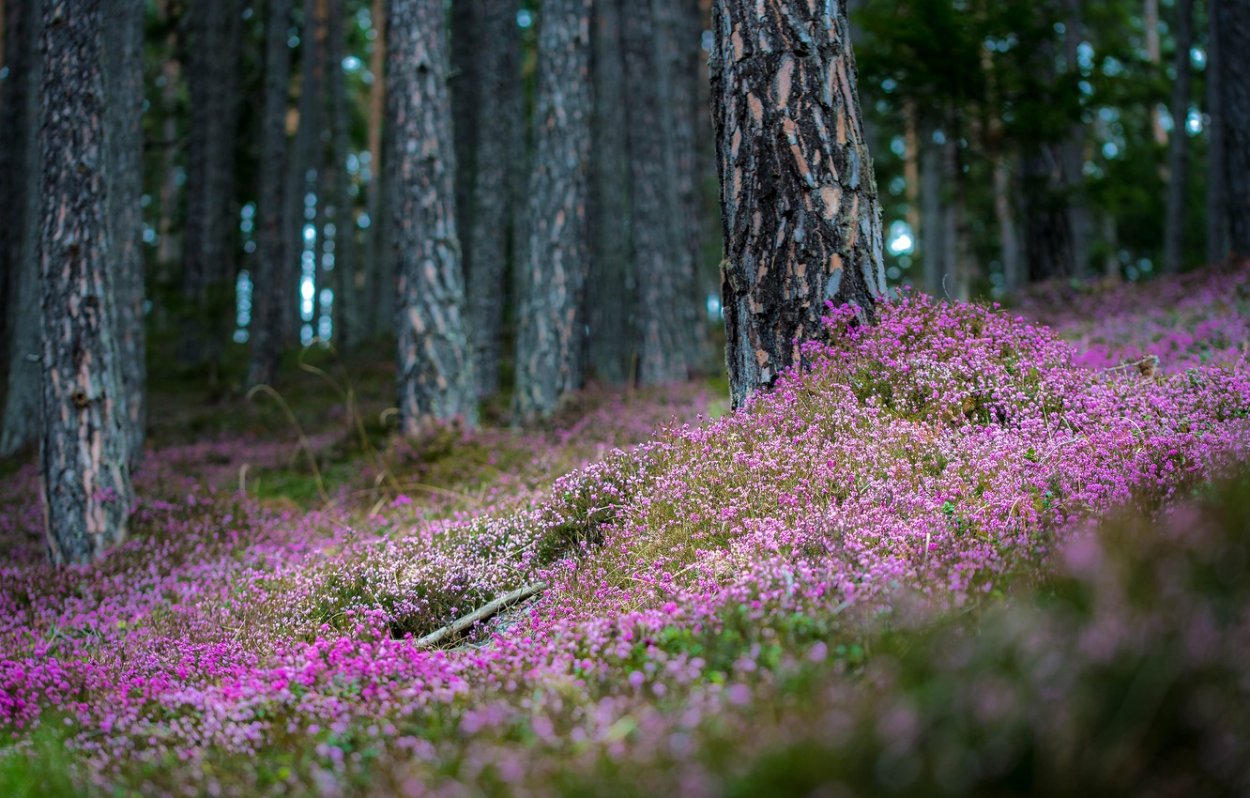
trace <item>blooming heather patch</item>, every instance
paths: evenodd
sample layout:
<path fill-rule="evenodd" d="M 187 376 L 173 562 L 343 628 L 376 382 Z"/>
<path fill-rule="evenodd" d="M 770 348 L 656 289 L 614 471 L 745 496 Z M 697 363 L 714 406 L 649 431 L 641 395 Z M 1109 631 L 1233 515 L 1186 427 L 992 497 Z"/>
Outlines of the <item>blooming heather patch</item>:
<path fill-rule="evenodd" d="M 711 422 L 674 424 L 634 449 L 639 423 L 682 414 L 693 396 L 670 403 L 595 399 L 596 423 L 565 426 L 519 441 L 498 430 L 465 439 L 466 449 L 496 460 L 460 471 L 444 454 L 396 449 L 404 491 L 366 509 L 346 500 L 310 513 L 167 474 L 154 486 L 170 453 L 151 457 L 136 538 L 97 566 L 54 572 L 26 557 L 0 571 L 0 725 L 13 740 L 11 751 L 66 750 L 76 785 L 169 794 L 550 793 L 610 785 L 643 793 L 714 794 L 794 770 L 785 753 L 810 749 L 858 785 L 907 776 L 900 789 L 949 780 L 955 793 L 994 768 L 958 759 L 1002 726 L 1018 736 L 1064 729 L 1065 717 L 1020 717 L 1017 702 L 1043 703 L 1067 666 L 1037 666 L 1027 685 L 1012 685 L 992 653 L 952 654 L 947 674 L 993 682 L 951 700 L 973 717 L 959 752 L 929 751 L 926 734 L 941 700 L 916 698 L 889 642 L 911 634 L 927 652 L 948 609 L 969 618 L 998 605 L 1012 583 L 1046 580 L 1058 547 L 1082 579 L 1079 530 L 1114 509 L 1155 512 L 1250 452 L 1250 379 L 1236 346 L 1192 369 L 1189 350 L 1161 349 L 1162 369 L 1098 368 L 1049 330 L 999 310 L 909 296 L 882 309 L 875 327 L 855 327 L 847 310 L 831 310 L 828 341 L 804 346 L 804 363 L 743 411 Z M 1146 644 L 1116 625 L 1129 616 L 1098 609 L 1069 655 L 1081 679 L 1107 654 Z M 414 640 L 506 592 L 540 582 L 546 591 L 433 652 Z M 5 486 L 4 534 L 29 552 L 37 526 L 33 474 L 24 471 Z M 1062 619 L 1013 616 L 1002 630 L 1022 658 L 1064 634 Z M 1204 630 L 1247 627 L 1239 604 Z M 537 455 L 511 480 L 505 470 L 518 446 Z M 224 481 L 249 449 L 218 454 Z M 860 750 L 879 770 L 855 776 Z M 552 482 L 550 472 L 593 459 Z"/>

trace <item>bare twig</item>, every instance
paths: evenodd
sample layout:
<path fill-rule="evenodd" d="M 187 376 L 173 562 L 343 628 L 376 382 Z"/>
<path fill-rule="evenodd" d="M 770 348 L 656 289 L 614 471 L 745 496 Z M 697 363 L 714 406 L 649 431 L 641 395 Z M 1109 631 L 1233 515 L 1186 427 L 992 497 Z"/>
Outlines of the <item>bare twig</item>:
<path fill-rule="evenodd" d="M 539 593 L 547 586 L 543 583 L 536 583 L 518 589 L 497 598 L 486 604 L 469 614 L 415 641 L 418 647 L 434 647 L 448 638 L 453 637 L 509 607 L 522 602 Z"/>

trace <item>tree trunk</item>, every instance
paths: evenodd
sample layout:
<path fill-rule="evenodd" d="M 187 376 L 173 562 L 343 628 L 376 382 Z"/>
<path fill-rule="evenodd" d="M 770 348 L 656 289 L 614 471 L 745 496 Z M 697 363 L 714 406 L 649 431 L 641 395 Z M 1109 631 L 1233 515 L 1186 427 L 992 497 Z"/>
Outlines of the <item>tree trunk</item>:
<path fill-rule="evenodd" d="M 1033 282 L 1074 275 L 1070 221 L 1059 186 L 1061 181 L 1062 169 L 1057 147 L 1050 145 L 1039 145 L 1022 159 L 1023 189 L 1025 216 L 1025 252 L 1028 277 Z"/>
<path fill-rule="evenodd" d="M 450 51 L 451 69 L 447 77 L 452 109 L 452 126 L 456 159 L 455 189 L 456 195 L 456 217 L 459 228 L 469 232 L 472 228 L 473 200 L 477 161 L 476 145 L 478 126 L 486 115 L 482 111 L 483 58 L 489 57 L 483 50 L 483 0 L 459 1 L 450 2 Z M 472 237 L 462 240 L 461 262 L 467 275 L 473 269 Z"/>
<path fill-rule="evenodd" d="M 344 0 L 329 0 L 327 42 L 329 112 L 331 140 L 330 157 L 325 185 L 329 210 L 328 217 L 333 226 L 332 235 L 325 233 L 328 242 L 332 247 L 333 271 L 331 275 L 333 288 L 332 325 L 333 337 L 340 351 L 349 351 L 357 342 L 359 305 L 355 293 L 356 284 L 355 273 L 355 203 L 351 191 L 352 181 L 347 168 L 350 141 L 347 97 L 342 64 L 346 39 L 343 21 L 348 18 Z"/>
<path fill-rule="evenodd" d="M 1206 183 L 1207 263 L 1212 264 L 1223 262 L 1229 254 L 1229 242 L 1227 206 L 1226 169 L 1227 158 L 1221 84 L 1223 55 L 1221 51 L 1217 7 L 1219 0 L 1207 0 L 1208 28 L 1206 48 L 1207 61 L 1205 69 L 1207 116 L 1207 149 L 1208 153 Z"/>
<path fill-rule="evenodd" d="M 116 334 L 119 356 L 118 368 L 125 396 L 130 463 L 133 468 L 142 460 L 146 419 L 146 354 L 144 304 L 143 222 L 141 204 L 143 193 L 142 165 L 143 147 L 144 61 L 143 57 L 145 18 L 144 6 L 129 0 L 107 0 L 100 5 L 107 20 L 110 39 L 105 54 L 104 86 L 106 93 L 105 123 L 108 159 L 108 192 L 110 235 L 110 268 L 116 302 Z"/>
<path fill-rule="evenodd" d="M 945 264 L 942 228 L 943 220 L 942 181 L 943 158 L 942 147 L 935 140 L 935 130 L 925 129 L 920 138 L 920 168 L 921 222 L 919 234 L 920 256 L 922 260 L 924 289 L 931 296 L 944 297 L 953 286 L 949 287 Z"/>
<path fill-rule="evenodd" d="M 603 0 L 594 3 L 594 26 L 592 30 L 592 75 L 594 94 L 589 221 L 592 253 L 590 279 L 586 293 L 586 316 L 589 329 L 588 366 L 595 379 L 611 384 L 622 384 L 628 380 L 634 354 L 631 310 L 636 304 L 632 265 L 630 261 L 630 173 L 624 68 L 621 46 L 621 12 L 619 0 Z"/>
<path fill-rule="evenodd" d="M 943 271 L 946 282 L 944 286 L 945 293 L 960 301 L 968 301 L 970 294 L 969 265 L 964 257 L 963 238 L 965 194 L 959 138 L 955 133 L 955 124 L 948 124 L 942 149 L 943 163 L 943 178 L 947 192 L 942 214 L 942 255 Z"/>
<path fill-rule="evenodd" d="M 430 421 L 462 420 L 470 426 L 476 423 L 476 404 L 471 352 L 465 329 L 465 301 L 455 217 L 454 160 L 451 111 L 447 87 L 448 64 L 442 0 L 388 0 L 388 116 L 396 201 L 392 207 L 393 251 L 398 273 L 397 288 L 398 386 L 401 429 L 408 436 L 421 432 Z"/>
<path fill-rule="evenodd" d="M 1162 55 L 1159 31 L 1159 0 L 1145 0 L 1143 20 L 1147 57 L 1148 62 L 1158 68 L 1162 62 Z M 1156 144 L 1161 147 L 1166 145 L 1168 140 L 1161 115 L 1153 103 L 1149 106 L 1149 114 L 1152 136 Z"/>
<path fill-rule="evenodd" d="M 1226 191 L 1230 250 L 1239 257 L 1250 257 L 1250 5 L 1240 0 L 1215 0 L 1218 15 L 1220 66 L 1220 86 L 1225 123 L 1223 127 L 1226 157 Z"/>
<path fill-rule="evenodd" d="M 1192 25 L 1193 9 L 1192 0 L 1177 0 L 1174 36 L 1176 49 L 1175 60 L 1176 77 L 1173 83 L 1171 110 L 1173 129 L 1169 144 L 1168 167 L 1169 176 L 1166 200 L 1163 270 L 1174 275 L 1182 270 L 1184 257 L 1184 232 L 1188 191 L 1189 162 L 1187 125 L 1190 97 L 1190 50 L 1192 43 Z"/>
<path fill-rule="evenodd" d="M 640 339 L 639 381 L 646 385 L 683 380 L 687 377 L 682 324 L 675 301 L 685 267 L 679 239 L 677 194 L 673 178 L 676 169 L 672 139 L 671 116 L 675 113 L 671 87 L 659 49 L 659 29 L 654 11 L 657 0 L 623 5 L 621 18 L 627 104 L 627 128 L 630 156 L 631 217 L 633 226 L 633 260 L 638 289 L 638 331 Z"/>
<path fill-rule="evenodd" d="M 298 300 L 290 306 L 292 313 L 288 332 L 297 342 L 315 335 L 320 283 L 318 254 L 321 244 L 320 217 L 324 204 L 321 188 L 323 154 L 322 135 L 325 124 L 325 56 L 328 18 L 327 0 L 305 0 L 300 48 L 302 62 L 298 106 L 298 125 L 288 167 L 287 225 L 288 251 L 299 256 L 289 258 L 291 271 L 288 278 Z M 303 229 L 310 224 L 314 232 L 311 240 L 306 240 Z M 304 291 L 306 282 L 311 282 L 311 299 Z M 306 324 L 310 334 L 303 335 Z"/>
<path fill-rule="evenodd" d="M 43 422 L 41 462 L 49 554 L 55 564 L 90 562 L 124 537 L 133 496 L 129 473 L 129 422 L 115 333 L 117 318 L 109 267 L 109 192 L 104 75 L 107 55 L 102 38 L 105 4 L 91 0 L 45 2 L 43 45 L 45 61 L 42 85 L 43 221 L 40 237 L 40 275 L 43 310 Z"/>
<path fill-rule="evenodd" d="M 473 255 L 467 286 L 478 395 L 481 399 L 498 392 L 500 383 L 503 313 L 508 294 L 506 282 L 508 246 L 513 219 L 512 206 L 514 171 L 509 168 L 515 140 L 523 136 L 520 36 L 516 20 L 516 0 L 486 0 L 478 7 L 481 85 L 476 89 L 483 109 L 488 109 L 475 128 L 459 135 L 462 142 L 476 132 L 475 157 L 479 167 L 474 175 L 469 222 L 469 250 Z"/>
<path fill-rule="evenodd" d="M 701 320 L 698 272 L 703 257 L 701 205 L 698 189 L 697 150 L 700 135 L 710 135 L 710 122 L 706 107 L 698 104 L 698 89 L 702 26 L 697 0 L 659 0 L 656 7 L 662 10 L 660 40 L 666 75 L 671 87 L 671 145 L 673 149 L 673 181 L 676 194 L 676 279 L 673 296 L 675 319 L 679 320 L 678 343 L 683 350 L 682 359 L 688 368 L 695 368 L 704 361 L 707 348 L 706 327 Z"/>
<path fill-rule="evenodd" d="M 11 7 L 9 21 L 9 76 L 3 83 L 3 106 L 0 112 L 0 174 L 13 178 L 0 193 L 0 270 L 7 281 L 7 310 L 3 332 L 8 365 L 3 422 L 0 432 L 0 455 L 7 456 L 36 439 L 39 431 L 41 326 L 38 255 L 37 250 L 41 208 L 40 111 L 40 89 L 42 78 L 42 60 L 39 52 L 42 20 L 37 0 L 22 0 Z"/>
<path fill-rule="evenodd" d="M 718 0 L 714 7 L 712 80 L 725 244 L 724 289 L 728 365 L 733 406 L 740 407 L 755 389 L 770 385 L 781 371 L 800 362 L 799 343 L 820 336 L 826 301 L 856 304 L 861 321 L 873 319 L 875 298 L 885 292 L 881 216 L 871 161 L 864 142 L 854 59 L 848 40 L 845 5 L 782 0 L 765 6 L 746 0 Z"/>
<path fill-rule="evenodd" d="M 1092 223 L 1086 201 L 1084 188 L 1085 180 L 1083 168 L 1085 160 L 1086 130 L 1084 122 L 1079 118 L 1072 122 L 1068 137 L 1061 146 L 1063 165 L 1063 186 L 1067 201 L 1068 226 L 1070 231 L 1072 246 L 1072 267 L 1074 276 L 1083 277 L 1088 274 L 1090 242 L 1092 237 Z M 1081 12 L 1081 0 L 1066 0 L 1067 10 L 1064 39 L 1065 59 L 1069 79 L 1075 82 L 1080 72 L 1078 54 L 1083 32 L 1083 24 Z"/>
<path fill-rule="evenodd" d="M 208 366 L 210 382 L 216 382 L 221 353 L 234 319 L 235 234 L 236 222 L 234 187 L 235 148 L 238 136 L 239 104 L 238 89 L 241 40 L 241 11 L 239 0 L 191 0 L 189 10 L 190 67 L 188 77 L 191 116 L 187 179 L 187 215 L 184 248 L 184 299 L 190 311 L 180 347 L 185 366 Z"/>
<path fill-rule="evenodd" d="M 394 333 L 394 296 L 395 280 L 394 265 L 390 255 L 389 219 L 387 161 L 389 153 L 384 134 L 385 122 L 386 7 L 385 0 L 373 0 L 370 17 L 376 35 L 372 43 L 373 48 L 370 58 L 370 69 L 373 79 L 369 95 L 369 128 L 370 178 L 368 188 L 368 214 L 370 221 L 368 232 L 369 252 L 365 292 L 374 311 L 368 333 L 372 335 L 388 335 Z"/>
<path fill-rule="evenodd" d="M 995 216 L 999 232 L 1000 254 L 1005 291 L 1012 295 L 1021 287 L 1022 279 L 1018 235 L 1011 199 L 1012 194 L 1010 165 L 1000 151 L 995 151 L 991 158 Z"/>
<path fill-rule="evenodd" d="M 171 287 L 174 282 L 173 275 L 179 264 L 178 200 L 182 190 L 178 179 L 179 133 L 178 121 L 182 112 L 179 89 L 182 73 L 181 49 L 175 16 L 177 9 L 174 0 L 166 0 L 161 5 L 162 17 L 168 29 L 165 56 L 161 65 L 161 106 L 162 120 L 161 135 L 163 146 L 161 153 L 160 213 L 158 222 L 155 283 L 163 288 Z M 153 308 L 164 316 L 169 312 L 160 308 Z"/>
<path fill-rule="evenodd" d="M 519 321 L 514 412 L 520 422 L 550 416 L 565 395 L 581 387 L 582 323 L 580 305 L 587 264 L 586 207 L 592 107 L 590 76 L 590 0 L 546 0 L 540 25 L 538 51 L 539 69 L 535 103 L 535 150 L 529 190 L 529 241 L 524 264 L 522 303 Z"/>
<path fill-rule="evenodd" d="M 291 24 L 292 0 L 266 0 L 265 55 L 259 170 L 257 192 L 257 251 L 252 276 L 252 311 L 250 329 L 249 385 L 270 384 L 275 379 L 283 346 L 286 311 L 296 295 L 289 279 L 291 255 L 288 249 L 290 238 L 286 223 L 287 213 L 286 180 L 288 155 L 287 118 L 289 103 L 291 59 L 288 41 Z"/>

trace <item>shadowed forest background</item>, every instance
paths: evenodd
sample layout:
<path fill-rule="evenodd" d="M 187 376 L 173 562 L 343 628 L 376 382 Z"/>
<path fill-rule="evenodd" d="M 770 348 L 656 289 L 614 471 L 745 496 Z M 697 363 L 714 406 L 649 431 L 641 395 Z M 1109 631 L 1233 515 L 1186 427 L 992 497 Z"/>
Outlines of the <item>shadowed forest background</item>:
<path fill-rule="evenodd" d="M 1250 1 L 1224 0 L 0 0 L 0 796 L 42 795 L 1243 795 L 1250 788 L 1250 154 Z"/>

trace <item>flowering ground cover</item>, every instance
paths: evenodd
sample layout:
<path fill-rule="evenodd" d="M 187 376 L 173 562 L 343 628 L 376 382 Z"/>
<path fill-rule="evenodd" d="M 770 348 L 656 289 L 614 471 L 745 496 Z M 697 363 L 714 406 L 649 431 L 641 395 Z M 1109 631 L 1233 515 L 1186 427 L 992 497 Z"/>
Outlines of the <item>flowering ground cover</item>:
<path fill-rule="evenodd" d="M 875 327 L 854 328 L 847 310 L 830 310 L 828 341 L 806 345 L 806 365 L 741 412 L 708 420 L 709 394 L 698 385 L 630 395 L 593 393 L 552 428 L 523 434 L 501 429 L 389 445 L 351 421 L 305 438 L 321 484 L 314 497 L 283 498 L 280 487 L 316 480 L 308 458 L 292 460 L 290 440 L 240 439 L 157 448 L 144 464 L 134 539 L 97 566 L 54 572 L 39 562 L 37 491 L 29 465 L 6 477 L 0 493 L 0 718 L 0 792 L 186 794 L 693 794 L 1240 793 L 1246 791 L 1250 629 L 1246 480 L 1211 488 L 1250 452 L 1250 377 L 1244 353 L 1247 269 L 1080 297 L 1032 298 L 1023 311 L 1053 321 L 1056 331 L 999 309 L 906 297 L 884 308 Z M 534 596 L 431 648 L 418 639 L 521 587 Z M 1186 303 L 1192 294 L 1209 298 L 1206 312 Z"/>

